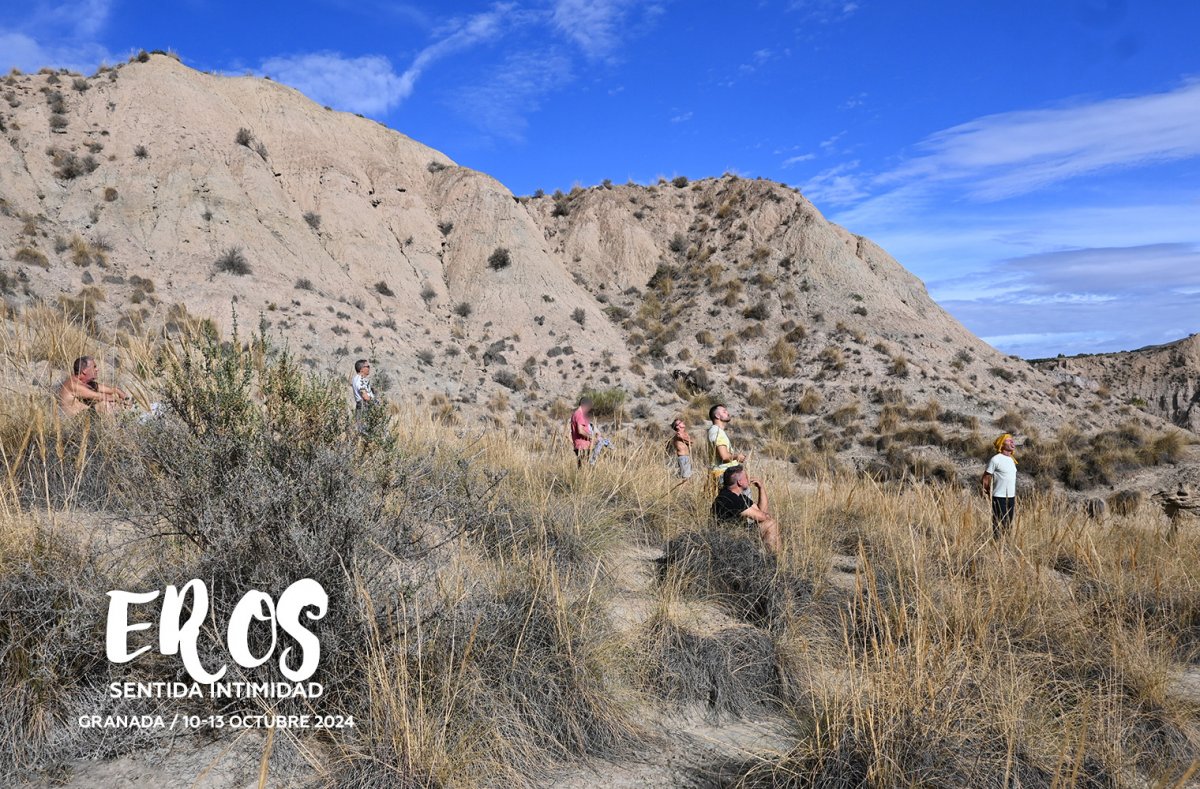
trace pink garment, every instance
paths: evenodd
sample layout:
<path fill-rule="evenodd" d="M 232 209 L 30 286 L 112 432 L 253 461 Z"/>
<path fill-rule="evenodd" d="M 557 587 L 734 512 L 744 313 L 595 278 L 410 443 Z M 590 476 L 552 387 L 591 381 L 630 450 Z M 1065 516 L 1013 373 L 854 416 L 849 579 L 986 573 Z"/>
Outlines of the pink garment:
<path fill-rule="evenodd" d="M 579 450 L 585 450 L 589 448 L 591 431 L 588 419 L 581 406 L 572 414 L 570 422 L 571 437 L 574 449 Z"/>

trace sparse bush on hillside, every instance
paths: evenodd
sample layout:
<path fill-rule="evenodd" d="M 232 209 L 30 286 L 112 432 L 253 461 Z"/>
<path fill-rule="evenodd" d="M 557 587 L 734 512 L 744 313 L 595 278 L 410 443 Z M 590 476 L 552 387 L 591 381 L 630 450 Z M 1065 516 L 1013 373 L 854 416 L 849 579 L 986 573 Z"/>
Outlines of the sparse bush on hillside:
<path fill-rule="evenodd" d="M 829 370 L 840 371 L 845 368 L 845 360 L 841 349 L 834 345 L 828 345 L 819 353 L 818 358 L 822 363 L 825 368 Z"/>
<path fill-rule="evenodd" d="M 677 253 L 681 253 L 685 251 L 687 247 L 687 239 L 683 234 L 678 232 L 673 235 L 668 245 L 671 252 Z"/>
<path fill-rule="evenodd" d="M 679 188 L 683 188 L 688 186 L 689 182 L 688 178 L 684 176 L 676 176 L 671 182 L 674 187 Z"/>
<path fill-rule="evenodd" d="M 468 302 L 464 301 L 459 303 L 458 303 L 454 309 L 455 314 L 463 318 L 467 318 L 473 313 L 473 306 Z"/>
<path fill-rule="evenodd" d="M 52 163 L 55 168 L 55 176 L 64 180 L 71 180 L 94 172 L 99 167 L 99 163 L 91 154 L 80 157 L 73 153 L 54 148 L 52 152 Z"/>
<path fill-rule="evenodd" d="M 250 274 L 252 269 L 240 247 L 228 247 L 217 259 L 214 265 L 217 272 L 226 273 L 242 276 Z"/>
<path fill-rule="evenodd" d="M 113 187 L 105 187 L 103 198 L 106 202 L 114 202 L 118 197 L 118 190 Z"/>
<path fill-rule="evenodd" d="M 581 308 L 576 308 L 571 315 L 572 320 L 573 320 L 582 327 L 584 327 L 586 318 L 586 312 Z"/>
<path fill-rule="evenodd" d="M 240 127 L 235 134 L 235 143 L 245 147 L 250 148 L 254 140 L 254 136 L 248 128 Z"/>
<path fill-rule="evenodd" d="M 376 292 L 382 296 L 391 297 L 395 295 L 388 285 L 385 281 L 379 281 L 372 287 Z"/>
<path fill-rule="evenodd" d="M 137 145 L 134 149 L 134 154 L 136 158 L 140 159 L 144 159 L 149 157 L 149 153 L 147 147 L 144 145 Z"/>
<path fill-rule="evenodd" d="M 586 389 L 581 393 L 581 397 L 589 397 L 593 403 L 593 414 L 598 417 L 605 418 L 610 418 L 618 415 L 626 399 L 626 392 L 619 388 L 610 388 L 606 389 Z"/>
<path fill-rule="evenodd" d="M 443 221 L 438 223 L 438 228 L 443 236 L 448 236 L 452 231 L 454 227 L 454 223 L 450 221 Z"/>
<path fill-rule="evenodd" d="M 512 371 L 507 369 L 496 370 L 493 376 L 493 380 L 497 383 L 513 391 L 520 391 L 526 388 L 525 380 Z"/>
<path fill-rule="evenodd" d="M 42 268 L 49 268 L 49 262 L 47 256 L 35 247 L 25 246 L 18 249 L 13 255 L 13 259 L 18 262 L 25 263 L 38 266 Z"/>
<path fill-rule="evenodd" d="M 997 366 L 989 367 L 989 372 L 994 376 L 1001 379 L 1006 382 L 1011 383 L 1015 382 L 1017 378 L 1015 373 L 1005 368 Z"/>
<path fill-rule="evenodd" d="M 314 230 L 319 230 L 321 223 L 321 215 L 312 211 L 308 211 L 303 213 L 303 218 L 310 228 Z"/>
<path fill-rule="evenodd" d="M 301 278 L 296 280 L 294 287 L 300 290 L 311 291 L 315 290 L 313 284 L 308 278 Z"/>
<path fill-rule="evenodd" d="M 812 388 L 808 388 L 804 393 L 796 404 L 794 410 L 798 413 L 804 415 L 811 415 L 817 412 L 822 402 L 822 398 L 819 392 Z"/>
<path fill-rule="evenodd" d="M 781 337 L 772 346 L 768 352 L 768 359 L 772 365 L 772 373 L 778 377 L 791 377 L 795 372 L 795 363 L 798 357 L 797 351 L 786 339 Z"/>
<path fill-rule="evenodd" d="M 56 113 L 49 116 L 49 127 L 52 131 L 59 132 L 65 129 L 68 125 L 68 121 L 65 115 Z"/>
<path fill-rule="evenodd" d="M 892 358 L 889 367 L 889 374 L 896 377 L 903 378 L 908 377 L 909 371 L 908 362 L 907 358 L 903 355 L 898 354 Z"/>
<path fill-rule="evenodd" d="M 72 83 L 72 88 L 78 92 L 82 93 L 87 91 L 90 87 L 90 86 L 87 80 L 83 78 L 75 78 Z"/>
<path fill-rule="evenodd" d="M 1160 433 L 1148 433 L 1136 423 L 1130 422 L 1117 428 L 1087 435 L 1069 427 L 1062 429 L 1055 438 L 1047 440 L 1035 434 L 1026 439 L 1020 453 L 1022 470 L 1032 475 L 1055 479 L 1071 490 L 1082 490 L 1099 485 L 1112 485 L 1131 472 L 1143 468 L 1179 462 L 1189 443 L 1189 438 L 1178 429 Z"/>
<path fill-rule="evenodd" d="M 1141 507 L 1143 500 L 1143 493 L 1138 490 L 1122 490 L 1110 495 L 1106 500 L 1107 509 L 1114 515 L 1126 517 L 1135 515 Z"/>
<path fill-rule="evenodd" d="M 447 165 L 444 164 L 435 160 L 436 161 L 430 161 L 426 168 L 429 173 L 437 173 L 448 169 Z"/>
<path fill-rule="evenodd" d="M 743 311 L 743 317 L 748 320 L 760 321 L 764 321 L 769 319 L 771 315 L 771 309 L 769 304 L 764 301 L 759 302 Z"/>
<path fill-rule="evenodd" d="M 512 262 L 510 253 L 508 249 L 504 247 L 497 247 L 488 258 L 487 263 L 490 268 L 498 271 L 506 268 L 510 266 Z"/>
<path fill-rule="evenodd" d="M 427 305 L 435 298 L 437 294 L 435 289 L 430 284 L 426 283 L 421 289 L 420 296 L 424 303 Z"/>

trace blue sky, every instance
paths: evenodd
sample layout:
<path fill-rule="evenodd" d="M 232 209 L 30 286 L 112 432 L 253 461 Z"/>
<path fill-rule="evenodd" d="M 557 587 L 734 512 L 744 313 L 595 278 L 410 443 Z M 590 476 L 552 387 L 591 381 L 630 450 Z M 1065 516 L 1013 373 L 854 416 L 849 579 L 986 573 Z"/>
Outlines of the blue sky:
<path fill-rule="evenodd" d="M 237 3 L 224 0 L 35 2 L 0 8 L 0 66 L 69 65 L 86 71 L 140 48 L 172 48 L 197 69 L 268 74 L 326 104 L 374 117 L 470 166 L 493 174 L 518 194 L 614 180 L 712 176 L 729 171 L 796 184 L 827 217 L 875 240 L 926 282 L 933 296 L 971 329 L 1002 350 L 1026 356 L 1124 349 L 1168 341 L 1200 330 L 1200 3 L 1193 0 L 913 0 L 787 0 L 737 3 L 613 0 L 529 0 L 499 3 L 388 3 L 369 0 Z"/>

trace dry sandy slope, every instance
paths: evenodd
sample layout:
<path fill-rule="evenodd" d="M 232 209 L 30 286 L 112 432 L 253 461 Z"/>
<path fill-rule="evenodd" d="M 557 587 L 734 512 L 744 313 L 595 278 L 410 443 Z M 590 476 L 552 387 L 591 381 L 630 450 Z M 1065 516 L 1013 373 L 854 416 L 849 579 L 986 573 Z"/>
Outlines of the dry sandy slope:
<path fill-rule="evenodd" d="M 1137 403 L 1156 415 L 1194 432 L 1200 433 L 1200 334 L 1194 334 L 1175 342 L 1120 353 L 1080 355 L 1033 361 L 1034 366 L 1041 370 L 1081 384 L 1092 389 L 1106 388 L 1122 400 Z"/>
<path fill-rule="evenodd" d="M 243 329 L 263 317 L 311 367 L 349 376 L 352 359 L 370 355 L 396 398 L 445 395 L 464 420 L 488 411 L 536 418 L 556 399 L 572 402 L 584 387 L 619 387 L 628 394 L 627 414 L 654 428 L 690 405 L 671 371 L 697 371 L 710 382 L 710 395 L 729 402 L 742 427 L 778 428 L 836 450 L 843 460 L 865 466 L 877 453 L 870 440 L 885 402 L 936 403 L 950 434 L 974 423 L 986 435 L 1002 427 L 1105 429 L 1132 416 L 1155 428 L 1164 423 L 1099 395 L 1080 379 L 1042 370 L 987 346 L 936 304 L 918 279 L 875 244 L 827 221 L 798 191 L 777 183 L 727 176 L 677 184 L 599 186 L 559 196 L 516 198 L 499 182 L 373 121 L 323 108 L 291 89 L 261 78 L 213 76 L 159 54 L 86 79 L 77 91 L 69 74 L 14 75 L 2 80 L 0 167 L 0 241 L 6 301 L 16 310 L 41 300 L 94 314 L 101 332 L 180 321 L 184 312 L 229 326 L 233 301 Z M 252 271 L 243 276 L 216 270 L 219 256 L 239 247 Z M 68 179 L 61 165 L 68 154 L 95 159 L 95 170 Z M 498 270 L 487 263 L 498 248 L 508 249 L 511 264 Z M 50 128 L 55 93 L 61 94 L 63 129 Z M 235 142 L 240 128 L 253 134 L 248 146 Z M 689 416 L 699 422 L 704 406 L 695 403 Z M 817 405 L 801 405 L 810 389 Z"/>

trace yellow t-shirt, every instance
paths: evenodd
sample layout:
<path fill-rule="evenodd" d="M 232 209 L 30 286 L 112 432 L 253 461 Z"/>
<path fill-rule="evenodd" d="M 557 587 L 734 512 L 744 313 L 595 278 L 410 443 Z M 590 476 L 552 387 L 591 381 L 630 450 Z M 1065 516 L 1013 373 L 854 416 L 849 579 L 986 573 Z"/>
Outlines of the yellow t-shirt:
<path fill-rule="evenodd" d="M 712 457 L 712 466 L 711 470 L 714 475 L 722 473 L 728 468 L 738 465 L 738 461 L 734 457 L 734 452 L 726 432 L 720 427 L 714 424 L 709 429 L 708 436 Z M 729 452 L 731 460 L 725 463 L 721 460 L 717 448 L 723 445 Z"/>

